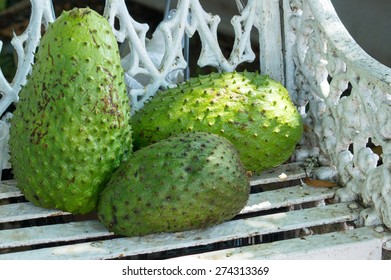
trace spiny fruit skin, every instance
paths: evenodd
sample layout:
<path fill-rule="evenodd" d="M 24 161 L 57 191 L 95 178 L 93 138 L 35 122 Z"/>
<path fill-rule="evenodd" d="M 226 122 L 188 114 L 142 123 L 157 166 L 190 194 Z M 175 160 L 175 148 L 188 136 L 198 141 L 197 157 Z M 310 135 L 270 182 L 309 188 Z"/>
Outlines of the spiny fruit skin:
<path fill-rule="evenodd" d="M 266 76 L 253 72 L 214 73 L 191 79 L 177 87 L 160 92 L 132 117 L 132 121 L 135 149 L 143 147 L 160 139 L 186 131 L 202 131 L 214 133 L 227 138 L 239 151 L 240 157 L 247 170 L 255 173 L 278 165 L 286 161 L 292 154 L 296 145 L 302 137 L 303 127 L 301 117 L 291 100 L 287 90 L 279 83 Z"/>
<path fill-rule="evenodd" d="M 98 208 L 98 218 L 111 232 L 127 236 L 140 236 L 154 233 L 171 232 L 203 228 L 217 224 L 230 219 L 240 212 L 248 200 L 250 188 L 249 179 L 234 147 L 228 140 L 218 135 L 199 132 L 192 132 L 170 137 L 138 150 L 125 162 L 116 171 L 106 187 L 102 192 Z"/>
<path fill-rule="evenodd" d="M 91 9 L 75 9 L 62 14 L 48 29 L 41 40 L 32 71 L 27 83 L 20 93 L 20 100 L 17 104 L 12 123 L 10 134 L 13 171 L 19 187 L 27 199 L 39 206 L 50 208 L 55 208 L 74 213 L 88 213 L 96 210 L 99 193 L 120 163 L 132 151 L 132 144 L 130 120 L 130 102 L 127 95 L 116 40 L 106 19 Z"/>

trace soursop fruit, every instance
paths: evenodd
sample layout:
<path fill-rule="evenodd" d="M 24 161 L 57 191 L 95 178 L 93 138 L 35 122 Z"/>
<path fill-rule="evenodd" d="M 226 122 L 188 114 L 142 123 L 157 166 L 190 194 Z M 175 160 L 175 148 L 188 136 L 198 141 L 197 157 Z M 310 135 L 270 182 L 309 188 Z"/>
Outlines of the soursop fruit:
<path fill-rule="evenodd" d="M 234 147 L 229 141 L 222 137 L 212 134 L 200 132 L 194 132 L 176 135 L 147 146 L 137 151 L 117 169 L 107 186 L 102 192 L 98 207 L 98 218 L 109 230 L 118 234 L 128 236 L 140 236 L 154 233 L 171 232 L 203 228 L 217 224 L 232 218 L 244 207 L 248 199 L 250 190 L 249 179 Z"/>
<path fill-rule="evenodd" d="M 36 60 L 27 83 L 20 92 L 20 98 L 15 110 L 10 133 L 10 148 L 13 171 L 19 187 L 27 199 L 39 206 L 50 208 L 56 208 L 74 213 L 86 213 L 96 210 L 99 194 L 114 171 L 132 150 L 132 144 L 130 118 L 130 102 L 126 92 L 117 43 L 110 26 L 105 18 L 89 8 L 81 9 L 76 8 L 70 11 L 65 11 L 48 29 L 42 38 L 36 56 Z"/>
<path fill-rule="evenodd" d="M 279 165 L 289 159 L 302 136 L 303 129 L 301 116 L 292 102 L 286 89 L 279 83 L 266 76 L 253 72 L 214 73 L 193 78 L 177 87 L 162 91 L 145 104 L 144 108 L 134 114 L 132 122 L 135 149 L 143 147 L 160 139 L 187 131 L 201 131 L 215 133 L 228 139 L 238 150 L 242 161 L 248 171 L 257 172 Z"/>

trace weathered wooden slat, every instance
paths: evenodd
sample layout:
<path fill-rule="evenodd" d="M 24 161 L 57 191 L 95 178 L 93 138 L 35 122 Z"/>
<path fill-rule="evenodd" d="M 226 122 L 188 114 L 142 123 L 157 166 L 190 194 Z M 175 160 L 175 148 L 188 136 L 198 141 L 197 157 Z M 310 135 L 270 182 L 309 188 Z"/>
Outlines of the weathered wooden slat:
<path fill-rule="evenodd" d="M 333 197 L 335 189 L 319 188 L 313 188 L 305 186 L 295 186 L 286 188 L 254 194 L 251 194 L 248 203 L 241 213 L 246 213 L 266 210 L 295 205 L 311 201 L 321 200 Z M 0 206 L 0 223 L 19 221 L 52 216 L 64 215 L 68 215 L 70 214 L 54 209 L 46 209 L 35 206 L 30 202 L 10 204 Z"/>
<path fill-rule="evenodd" d="M 298 186 L 290 188 L 287 188 L 275 191 L 264 192 L 251 196 L 249 201 L 243 213 L 247 213 L 250 211 L 260 211 L 274 208 L 278 208 L 302 203 L 307 201 L 324 199 L 332 197 L 334 190 L 319 190 Z M 27 202 L 25 203 L 10 204 L 0 206 L 0 223 L 12 222 L 61 215 L 67 215 L 70 213 L 65 213 L 59 210 L 53 209 L 44 209 L 33 205 L 32 203 Z M 287 181 L 305 177 L 305 171 L 300 163 L 292 163 L 280 166 L 251 179 L 251 185 L 255 185 L 281 181 Z M 7 198 L 24 196 L 20 192 L 16 185 L 16 180 L 2 181 L 0 187 L 0 198 Z M 284 176 L 279 176 L 284 173 Z"/>
<path fill-rule="evenodd" d="M 0 199 L 4 199 L 23 196 L 24 195 L 20 192 L 19 188 L 16 187 L 16 180 L 9 180 L 5 181 L 0 181 Z"/>
<path fill-rule="evenodd" d="M 254 186 L 262 184 L 266 184 L 280 182 L 284 182 L 291 181 L 304 178 L 308 176 L 306 173 L 303 163 L 299 162 L 294 162 L 292 163 L 283 164 L 275 168 L 270 169 L 256 176 L 253 176 L 250 180 L 250 185 Z M 5 199 L 15 197 L 22 197 L 23 195 L 17 186 L 17 181 L 15 180 L 0 181 L 0 199 Z"/>
<path fill-rule="evenodd" d="M 325 259 L 330 259 L 334 260 L 343 259 L 350 259 L 354 260 L 363 259 L 369 259 L 380 260 L 382 257 L 382 248 L 384 243 L 391 239 L 391 233 L 382 228 L 368 227 L 364 227 L 345 231 L 328 233 L 326 234 L 309 236 L 304 238 L 298 238 L 238 248 L 234 248 L 183 257 L 180 259 L 202 259 L 225 260 L 236 260 L 243 259 L 250 260 L 275 259 L 279 260 L 286 259 L 304 260 Z"/>
<path fill-rule="evenodd" d="M 64 241 L 79 240 L 90 238 L 103 237 L 110 235 L 98 221 L 87 221 L 85 222 L 68 223 L 62 224 L 45 226 L 22 228 L 0 231 L 0 249 L 11 248 Z M 275 209 L 282 207 L 304 203 L 310 201 L 314 201 L 321 200 L 333 197 L 334 193 L 333 189 L 319 189 L 308 187 L 295 186 L 283 189 L 254 194 L 251 194 L 246 207 L 242 210 L 241 214 L 266 210 Z M 40 208 L 45 213 L 42 215 L 47 215 L 47 210 Z M 35 206 L 34 210 L 39 210 Z M 24 216 L 24 212 L 19 214 Z"/>
<path fill-rule="evenodd" d="M 250 185 L 254 186 L 262 184 L 265 184 L 291 181 L 301 179 L 307 177 L 309 174 L 306 173 L 304 165 L 302 162 L 294 162 L 292 163 L 287 163 L 263 172 L 261 174 L 254 176 L 250 180 Z M 0 181 L 0 199 L 4 199 L 14 197 L 19 197 L 23 195 L 17 186 L 17 180 L 8 180 L 6 181 Z"/>
<path fill-rule="evenodd" d="M 82 240 L 113 235 L 112 233 L 108 232 L 106 228 L 99 221 L 91 220 L 90 221 L 74 222 L 44 226 L 38 226 L 6 230 L 0 231 L 0 249 L 5 249 L 36 245 L 39 244 L 44 244 L 56 242 L 65 242 L 78 240 Z"/>
<path fill-rule="evenodd" d="M 247 204 L 241 212 L 241 214 L 253 212 L 262 211 L 301 204 L 303 203 L 320 201 L 334 197 L 335 192 L 336 188 L 315 188 L 304 185 L 302 186 L 296 186 L 258 193 L 250 195 L 249 199 Z"/>
<path fill-rule="evenodd" d="M 20 203 L 8 204 L 0 206 L 0 223 L 14 222 L 33 219 L 42 218 L 64 215 L 71 215 L 69 213 L 54 209 L 47 209 L 40 207 L 35 206 L 29 202 Z"/>
<path fill-rule="evenodd" d="M 230 221 L 222 224 L 205 229 L 168 234 L 160 234 L 141 237 L 121 238 L 83 243 L 28 251 L 5 254 L 0 255 L 0 259 L 109 259 L 142 254 L 209 244 L 224 241 L 292 230 L 307 227 L 357 220 L 361 209 L 357 204 L 353 208 L 351 204 L 346 203 L 342 203 L 318 207 L 269 215 Z"/>
<path fill-rule="evenodd" d="M 253 186 L 263 184 L 275 183 L 279 182 L 283 182 L 301 179 L 309 176 L 305 170 L 304 164 L 300 162 L 295 162 L 291 163 L 284 164 L 279 166 L 265 171 L 258 175 L 251 178 L 250 183 Z"/>

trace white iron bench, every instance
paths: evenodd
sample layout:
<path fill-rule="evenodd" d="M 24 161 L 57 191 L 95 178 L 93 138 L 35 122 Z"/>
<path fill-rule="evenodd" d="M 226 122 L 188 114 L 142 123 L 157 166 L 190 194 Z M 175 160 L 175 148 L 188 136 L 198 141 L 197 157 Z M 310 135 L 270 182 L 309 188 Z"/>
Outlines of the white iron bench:
<path fill-rule="evenodd" d="M 233 220 L 206 229 L 129 238 L 115 235 L 107 231 L 94 215 L 76 215 L 56 210 L 37 207 L 24 199 L 15 180 L 2 181 L 0 185 L 0 259 L 165 259 L 169 258 L 218 259 L 391 259 L 391 70 L 368 56 L 352 39 L 339 20 L 329 0 L 249 0 L 245 8 L 236 0 L 241 15 L 233 19 L 236 38 L 232 57 L 224 58 L 218 46 L 215 28 L 219 18 L 205 13 L 197 0 L 184 0 L 179 2 L 175 15 L 161 23 L 160 36 L 172 31 L 171 40 L 164 41 L 163 53 L 176 52 L 177 57 L 165 55 L 160 67 L 153 64 L 145 47 L 145 34 L 149 26 L 133 21 L 122 0 L 107 0 L 104 14 L 113 26 L 117 18 L 122 28 L 114 31 L 120 43 L 125 41 L 133 51 L 122 59 L 129 80 L 139 85 L 133 78 L 140 73 L 149 73 L 150 83 L 129 89 L 136 109 L 160 87 L 166 87 L 178 80 L 165 78 L 183 66 L 182 41 L 185 32 L 190 38 L 197 30 L 203 43 L 199 62 L 200 66 L 211 65 L 220 70 L 233 71 L 240 63 L 255 59 L 251 46 L 251 30 L 254 26 L 259 32 L 259 70 L 282 82 L 287 87 L 305 122 L 305 135 L 291 160 L 285 164 L 251 178 L 252 191 L 247 206 Z M 25 81 L 33 57 L 31 53 L 38 43 L 40 26 L 54 20 L 51 0 L 32 0 L 33 16 L 27 31 L 13 40 L 20 63 L 13 83 L 8 83 L 0 74 L 0 110 L 2 114 L 9 105 L 16 101 L 20 87 Z M 306 183 L 309 177 L 322 182 L 337 181 L 339 185 L 333 187 Z M 2 116 L 1 134 L 8 134 L 5 124 L 10 114 Z M 132 67 L 126 63 L 130 56 L 140 62 L 140 67 Z M 310 163 L 313 158 L 321 165 L 313 167 Z"/>

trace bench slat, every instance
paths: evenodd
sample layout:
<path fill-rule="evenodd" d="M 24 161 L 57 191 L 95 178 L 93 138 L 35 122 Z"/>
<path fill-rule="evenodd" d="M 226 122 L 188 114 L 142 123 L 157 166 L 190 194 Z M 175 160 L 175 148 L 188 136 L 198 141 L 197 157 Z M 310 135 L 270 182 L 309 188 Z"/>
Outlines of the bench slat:
<path fill-rule="evenodd" d="M 35 219 L 40 218 L 44 218 L 64 215 L 71 215 L 69 213 L 54 209 L 47 209 L 40 207 L 35 206 L 29 202 L 23 202 L 21 203 L 7 204 L 0 207 L 0 223 L 15 222 L 19 221 Z"/>
<path fill-rule="evenodd" d="M 266 170 L 257 176 L 253 176 L 250 181 L 250 184 L 253 186 L 261 184 L 267 184 L 281 182 L 296 180 L 304 178 L 311 175 L 306 173 L 304 164 L 301 162 L 292 162 L 294 163 L 289 163 L 281 165 L 271 169 Z"/>
<path fill-rule="evenodd" d="M 380 231 L 373 227 L 364 227 L 345 231 L 328 233 L 326 234 L 309 236 L 304 238 L 298 238 L 238 248 L 227 249 L 218 251 L 205 253 L 182 257 L 178 258 L 187 260 L 196 259 L 223 260 L 237 260 L 241 259 L 250 260 L 274 259 L 278 260 L 287 259 L 301 260 L 318 259 L 331 259 L 335 260 L 342 259 L 350 259 L 354 260 L 361 259 L 372 259 L 377 260 L 382 259 L 382 249 L 383 245 L 387 240 L 391 240 L 391 233 L 387 231 Z"/>
<path fill-rule="evenodd" d="M 292 230 L 301 228 L 356 220 L 359 216 L 359 213 L 362 209 L 358 206 L 352 207 L 347 203 L 336 204 L 263 216 L 235 220 L 201 230 L 188 231 L 176 233 L 151 235 L 142 237 L 120 238 L 69 245 L 0 255 L 0 259 L 109 259 L 163 251 L 168 250 L 210 244 L 218 242 L 267 234 Z"/>
<path fill-rule="evenodd" d="M 298 186 L 288 187 L 280 189 L 258 193 L 252 194 L 250 196 L 247 204 L 241 212 L 241 214 L 253 212 L 262 211 L 273 209 L 278 209 L 278 208 L 291 206 L 309 202 L 315 202 L 333 198 L 335 194 L 336 188 L 319 188 L 309 187 L 304 185 L 302 186 Z"/>
<path fill-rule="evenodd" d="M 335 189 L 323 188 L 315 188 L 304 186 L 295 186 L 276 190 L 258 193 L 250 195 L 249 200 L 246 206 L 242 211 L 242 214 L 246 213 L 280 208 L 312 201 L 316 201 L 331 198 L 334 196 Z M 46 209 L 35 206 L 29 202 L 22 203 L 9 204 L 0 206 L 0 223 L 19 221 L 37 218 L 43 218 L 51 216 L 66 215 L 70 215 L 68 213 L 53 209 Z"/>
<path fill-rule="evenodd" d="M 4 199 L 16 197 L 22 197 L 23 195 L 20 191 L 20 189 L 16 187 L 16 180 L 7 180 L 5 181 L 0 181 L 0 199 Z"/>
<path fill-rule="evenodd" d="M 70 223 L 47 226 L 31 227 L 0 231 L 0 249 L 18 247 L 62 241 L 80 240 L 90 238 L 103 237 L 109 235 L 102 225 L 97 221 L 89 221 L 82 223 Z M 241 212 L 241 214 L 272 209 L 276 209 L 287 206 L 300 204 L 305 202 L 325 199 L 333 197 L 334 193 L 332 189 L 304 187 L 298 186 L 255 194 L 251 194 L 246 207 Z M 48 213 L 46 209 L 40 208 L 29 204 L 23 207 L 29 208 L 19 212 L 17 214 L 25 217 L 27 211 L 31 215 L 32 211 L 43 212 L 41 216 L 46 216 Z M 9 208 L 15 208 L 18 204 L 12 204 L 1 207 Z M 19 220 L 22 218 L 16 218 L 13 216 L 12 220 Z M 16 210 L 7 210 L 9 212 Z"/>
<path fill-rule="evenodd" d="M 113 234 L 107 231 L 107 230 L 98 220 L 89 220 L 91 221 L 74 222 L 44 226 L 38 226 L 23 228 L 6 230 L 0 231 L 0 249 L 5 249 L 36 245 L 39 244 L 44 244 L 56 242 L 64 242 L 89 239 L 99 237 L 111 236 Z"/>
<path fill-rule="evenodd" d="M 277 167 L 268 170 L 264 172 L 257 176 L 253 176 L 250 180 L 250 185 L 254 186 L 261 184 L 265 184 L 295 180 L 307 177 L 307 175 L 303 163 L 299 162 L 294 162 L 292 163 L 283 164 Z M 16 180 L 8 180 L 0 182 L 0 199 L 4 199 L 14 197 L 19 197 L 23 196 L 18 187 Z M 285 174 L 286 176 L 281 177 L 282 174 Z"/>

